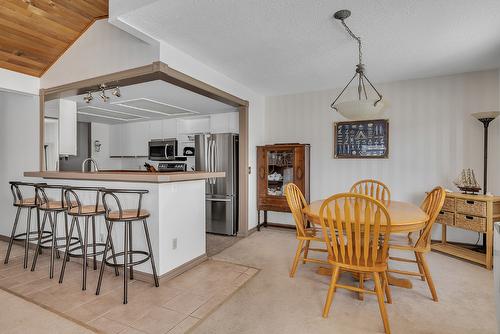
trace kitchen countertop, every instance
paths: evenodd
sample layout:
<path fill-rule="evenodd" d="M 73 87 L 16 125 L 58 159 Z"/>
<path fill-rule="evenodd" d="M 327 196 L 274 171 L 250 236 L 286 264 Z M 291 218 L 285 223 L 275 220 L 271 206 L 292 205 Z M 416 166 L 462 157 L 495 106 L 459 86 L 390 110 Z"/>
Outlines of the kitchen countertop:
<path fill-rule="evenodd" d="M 104 170 L 97 172 L 60 171 L 32 171 L 24 172 L 24 177 L 35 177 L 49 179 L 59 179 L 90 180 L 115 181 L 128 182 L 162 183 L 187 181 L 214 178 L 225 177 L 225 172 L 208 172 L 200 171 L 178 172 L 151 172 L 132 170 L 112 170 L 108 171 Z"/>

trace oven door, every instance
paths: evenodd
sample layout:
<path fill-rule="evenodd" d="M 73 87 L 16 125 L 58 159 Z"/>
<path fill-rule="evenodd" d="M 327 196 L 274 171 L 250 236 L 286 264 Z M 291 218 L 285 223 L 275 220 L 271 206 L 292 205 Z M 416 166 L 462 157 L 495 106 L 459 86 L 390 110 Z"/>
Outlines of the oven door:
<path fill-rule="evenodd" d="M 163 161 L 167 160 L 166 153 L 166 146 L 164 142 L 149 142 L 149 160 L 156 161 Z"/>

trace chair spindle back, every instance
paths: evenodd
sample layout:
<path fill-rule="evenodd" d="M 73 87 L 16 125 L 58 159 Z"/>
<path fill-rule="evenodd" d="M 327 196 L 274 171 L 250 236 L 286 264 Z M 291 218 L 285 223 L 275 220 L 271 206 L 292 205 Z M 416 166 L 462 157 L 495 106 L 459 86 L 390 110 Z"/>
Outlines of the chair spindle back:
<path fill-rule="evenodd" d="M 380 201 L 385 202 L 389 202 L 391 197 L 389 188 L 383 183 L 379 181 L 371 179 L 365 179 L 357 182 L 352 185 L 350 192 L 354 193 L 363 194 L 374 198 Z"/>

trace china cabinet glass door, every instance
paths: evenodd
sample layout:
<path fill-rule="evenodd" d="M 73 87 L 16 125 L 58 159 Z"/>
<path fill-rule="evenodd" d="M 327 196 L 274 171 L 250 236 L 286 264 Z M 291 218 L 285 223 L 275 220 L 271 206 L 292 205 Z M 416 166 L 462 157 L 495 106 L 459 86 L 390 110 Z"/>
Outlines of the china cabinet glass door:
<path fill-rule="evenodd" d="M 294 178 L 293 174 L 294 154 L 294 150 L 290 150 L 286 151 L 269 151 L 267 154 L 267 165 L 268 169 L 267 178 L 267 195 L 272 196 L 284 196 L 284 187 L 289 183 L 293 182 Z"/>

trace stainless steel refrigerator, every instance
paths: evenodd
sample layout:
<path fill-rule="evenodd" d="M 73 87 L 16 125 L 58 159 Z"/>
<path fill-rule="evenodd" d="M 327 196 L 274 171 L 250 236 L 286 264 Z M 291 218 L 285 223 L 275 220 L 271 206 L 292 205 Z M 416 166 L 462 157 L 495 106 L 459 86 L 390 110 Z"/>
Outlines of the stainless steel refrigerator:
<path fill-rule="evenodd" d="M 198 171 L 204 171 L 215 172 L 222 171 L 226 173 L 226 178 L 214 178 L 206 180 L 206 232 L 227 235 L 236 235 L 238 231 L 238 179 L 239 137 L 237 134 L 225 133 L 223 134 L 204 134 L 195 136 L 195 169 Z"/>

